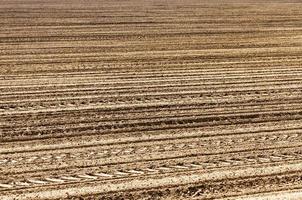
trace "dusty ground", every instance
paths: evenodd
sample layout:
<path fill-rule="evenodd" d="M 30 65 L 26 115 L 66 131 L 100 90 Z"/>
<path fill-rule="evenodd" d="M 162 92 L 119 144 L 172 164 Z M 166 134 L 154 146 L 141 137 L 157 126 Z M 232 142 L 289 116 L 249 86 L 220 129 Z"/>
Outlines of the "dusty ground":
<path fill-rule="evenodd" d="M 90 0 L 86 1 L 74 0 L 1 0 L 0 9 L 0 200 L 47 199 L 194 199 L 302 199 L 302 193 L 302 35 L 302 1 L 246 1 L 156 0 Z"/>

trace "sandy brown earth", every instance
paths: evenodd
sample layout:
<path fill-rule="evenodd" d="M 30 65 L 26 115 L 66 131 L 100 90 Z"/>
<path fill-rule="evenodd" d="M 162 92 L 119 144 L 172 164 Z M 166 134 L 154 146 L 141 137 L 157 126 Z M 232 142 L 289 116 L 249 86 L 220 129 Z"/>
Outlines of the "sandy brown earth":
<path fill-rule="evenodd" d="M 217 0 L 70 0 L 1 0 L 0 5 L 0 200 L 49 199 L 117 199 L 163 199 L 167 200 L 182 199 L 272 199 L 302 199 L 302 24 L 302 2 L 297 0 L 245 1 Z"/>

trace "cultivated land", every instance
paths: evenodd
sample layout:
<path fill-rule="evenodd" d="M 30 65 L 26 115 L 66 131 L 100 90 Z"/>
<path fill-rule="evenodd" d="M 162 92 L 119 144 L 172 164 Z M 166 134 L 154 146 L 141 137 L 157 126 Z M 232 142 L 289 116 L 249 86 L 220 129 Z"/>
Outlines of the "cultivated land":
<path fill-rule="evenodd" d="M 51 1 L 33 0 L 1 0 L 0 9 L 0 200 L 47 199 L 245 199 L 302 199 L 302 19 L 302 3 L 295 1 L 265 1 L 135 0 L 93 0 L 83 1 L 75 0 Z"/>

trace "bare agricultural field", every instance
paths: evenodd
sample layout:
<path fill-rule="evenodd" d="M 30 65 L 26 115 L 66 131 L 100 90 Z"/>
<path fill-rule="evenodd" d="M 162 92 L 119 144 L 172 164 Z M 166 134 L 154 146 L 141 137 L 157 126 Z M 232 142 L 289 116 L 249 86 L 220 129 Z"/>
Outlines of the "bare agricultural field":
<path fill-rule="evenodd" d="M 253 200 L 268 199 L 302 199 L 302 2 L 291 0 L 262 1 L 258 0 L 104 0 L 1 0 L 0 5 L 0 200 L 72 199 L 83 200 L 118 200 L 231 199 Z"/>

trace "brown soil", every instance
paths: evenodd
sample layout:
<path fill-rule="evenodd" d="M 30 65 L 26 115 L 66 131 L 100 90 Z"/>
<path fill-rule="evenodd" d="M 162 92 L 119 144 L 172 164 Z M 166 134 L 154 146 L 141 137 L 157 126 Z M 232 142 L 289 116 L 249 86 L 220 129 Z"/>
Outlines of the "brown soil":
<path fill-rule="evenodd" d="M 207 1 L 193 0 L 126 0 L 122 1 L 88 0 L 47 1 L 37 0 L 1 0 L 0 8 L 0 200 L 42 199 L 115 200 L 128 199 L 163 200 L 186 199 L 302 199 L 302 193 L 302 44 L 302 2 L 293 0 L 262 1 L 258 0 Z"/>

